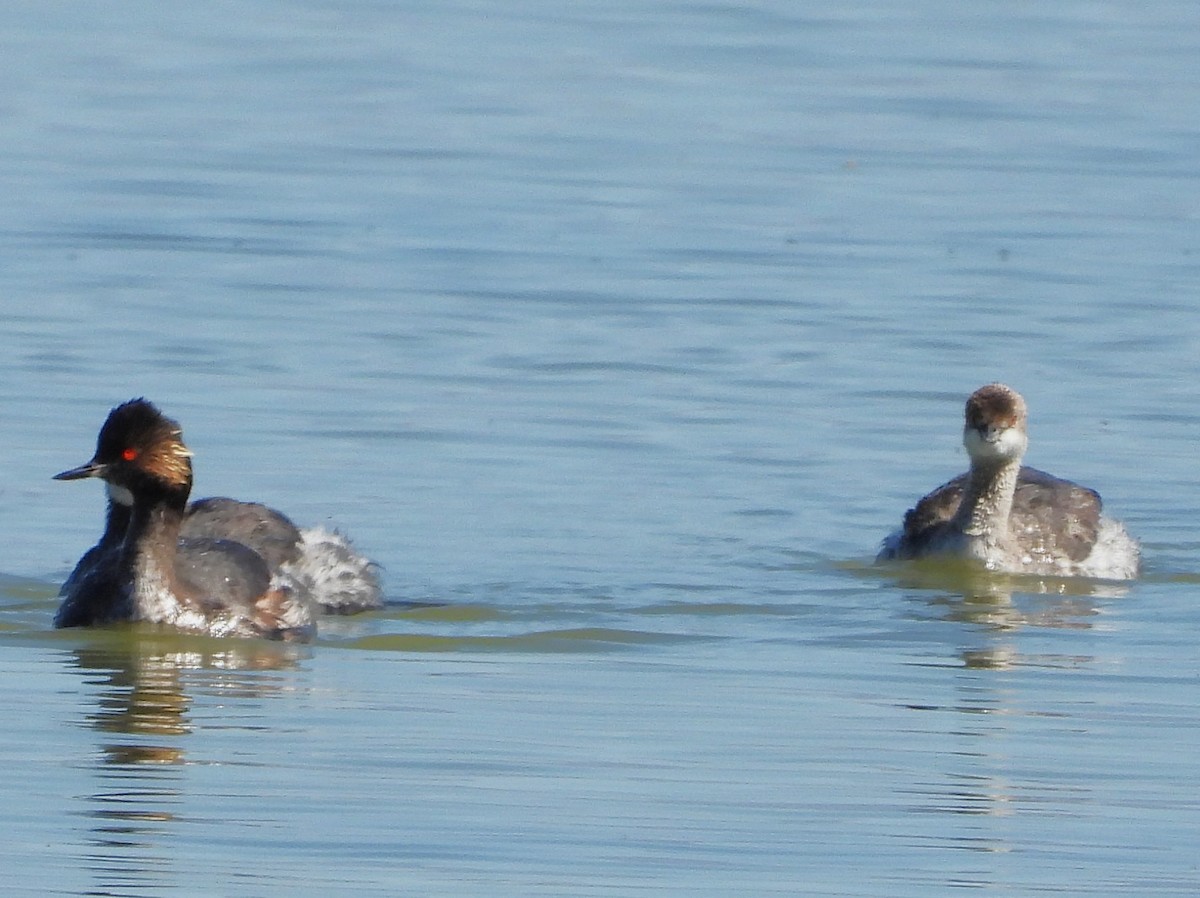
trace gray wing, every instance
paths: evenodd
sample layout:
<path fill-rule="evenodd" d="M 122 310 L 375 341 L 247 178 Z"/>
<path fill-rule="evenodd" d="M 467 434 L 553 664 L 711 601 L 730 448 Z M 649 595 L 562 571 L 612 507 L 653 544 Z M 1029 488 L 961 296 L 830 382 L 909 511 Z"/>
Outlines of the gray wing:
<path fill-rule="evenodd" d="M 1010 532 L 1021 547 L 1035 557 L 1052 558 L 1066 557 L 1076 563 L 1087 558 L 1095 544 L 1099 532 L 1102 504 L 1099 494 L 1093 490 L 1035 469 L 1023 467 L 1018 482 L 1010 524 Z"/>
<path fill-rule="evenodd" d="M 228 540 L 203 538 L 180 539 L 175 562 L 176 572 L 185 583 L 200 596 L 206 605 L 244 610 L 252 607 L 256 599 L 268 591 L 270 582 L 270 573 L 262 557 L 245 545 Z"/>
<path fill-rule="evenodd" d="M 287 586 L 276 586 L 264 559 L 252 549 L 240 543 L 221 539 L 196 538 L 180 540 L 176 556 L 176 573 L 199 596 L 203 606 L 215 613 L 230 613 L 240 620 L 236 632 L 242 635 L 257 635 L 273 639 L 306 641 L 314 635 L 311 606 L 306 597 L 298 596 Z"/>
<path fill-rule="evenodd" d="M 1047 560 L 1064 556 L 1078 563 L 1088 556 L 1097 539 L 1102 505 L 1099 495 L 1093 490 L 1024 465 L 1020 470 L 1010 522 L 1010 532 L 1021 548 L 1035 558 Z M 963 474 L 938 488 L 923 498 L 904 517 L 903 542 L 908 551 L 917 554 L 945 527 L 958 509 L 968 475 Z"/>
<path fill-rule="evenodd" d="M 300 532 L 291 520 L 280 512 L 259 503 L 245 502 L 222 497 L 214 497 L 196 501 L 189 506 L 181 534 L 186 539 L 234 540 L 247 546 L 262 556 L 271 570 L 276 570 L 283 563 L 296 560 L 299 555 Z"/>

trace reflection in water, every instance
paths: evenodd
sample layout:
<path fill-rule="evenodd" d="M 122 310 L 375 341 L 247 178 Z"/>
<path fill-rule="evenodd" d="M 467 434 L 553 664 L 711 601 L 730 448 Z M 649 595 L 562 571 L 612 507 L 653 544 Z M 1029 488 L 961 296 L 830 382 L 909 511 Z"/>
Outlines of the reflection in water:
<path fill-rule="evenodd" d="M 304 649 L 248 641 L 234 645 L 180 636 L 140 637 L 132 632 L 99 634 L 100 638 L 113 637 L 113 642 L 79 648 L 74 653 L 74 665 L 86 676 L 88 685 L 97 689 L 95 708 L 84 715 L 83 724 L 103 733 L 96 771 L 100 787 L 86 799 L 85 815 L 92 820 L 90 844 L 83 857 L 97 881 L 96 895 L 143 894 L 146 889 L 176 886 L 169 849 L 186 796 L 187 739 L 194 729 L 190 714 L 194 692 L 219 690 L 223 696 L 261 697 L 270 695 L 279 685 L 256 673 L 294 666 Z"/>
<path fill-rule="evenodd" d="M 998 683 L 992 671 L 980 671 L 977 667 L 1004 667 L 998 660 L 1007 649 L 998 646 L 995 654 L 959 674 L 955 682 L 956 699 L 948 704 L 909 705 L 909 709 L 922 714 L 918 729 L 931 734 L 940 748 L 930 756 L 936 760 L 937 769 L 922 771 L 922 778 L 904 790 L 908 813 L 939 818 L 944 822 L 919 827 L 907 838 L 917 847 L 990 855 L 1012 852 L 1015 846 L 1007 838 L 1008 830 L 988 821 L 1020 813 L 1021 791 L 1009 752 L 1009 726 L 1015 715 L 1021 714 L 1015 693 Z M 958 887 L 996 889 L 992 864 L 985 859 L 973 864 L 964 853 L 964 861 L 956 865 L 955 882 Z"/>
<path fill-rule="evenodd" d="M 885 569 L 895 585 L 901 589 L 935 593 L 932 597 L 922 596 L 922 601 L 943 620 L 974 624 L 986 632 L 1014 631 L 1026 627 L 1050 627 L 1060 629 L 1090 629 L 1099 613 L 1097 599 L 1111 599 L 1126 595 L 1129 587 L 1122 583 L 1075 578 L 1059 578 L 992 574 L 964 564 L 940 561 L 913 562 Z"/>
<path fill-rule="evenodd" d="M 911 785 L 910 798 L 917 796 L 916 813 L 952 816 L 956 820 L 939 835 L 927 833 L 918 838 L 921 846 L 991 854 L 1015 851 L 1004 830 L 984 821 L 971 822 L 962 818 L 1014 817 L 1044 799 L 1039 794 L 1046 786 L 1030 781 L 1028 768 L 1013 751 L 1027 736 L 1031 719 L 1046 720 L 1060 715 L 1029 707 L 1030 694 L 1020 687 L 1031 680 L 1022 671 L 1077 667 L 1095 662 L 1089 655 L 1034 655 L 1021 648 L 1022 637 L 1031 629 L 1091 630 L 1101 613 L 1102 601 L 1127 595 L 1125 585 L 1083 579 L 999 576 L 955 565 L 917 563 L 889 571 L 901 589 L 920 590 L 918 619 L 933 618 L 961 626 L 955 630 L 962 669 L 953 680 L 953 702 L 909 704 L 909 710 L 922 713 L 921 731 L 931 734 L 941 748 L 934 754 L 940 767 L 931 779 Z M 991 864 L 983 861 L 975 871 L 963 865 L 955 876 L 959 887 L 998 888 Z M 1060 794 L 1059 802 L 1072 800 Z M 1073 800 L 1085 799 L 1081 791 Z"/>
<path fill-rule="evenodd" d="M 1033 657 L 1019 652 L 1014 638 L 1019 631 L 1029 628 L 1048 628 L 1062 630 L 1088 630 L 1096 627 L 1103 601 L 1128 595 L 1128 584 L 1079 578 L 1057 578 L 989 573 L 957 560 L 927 559 L 883 566 L 846 567 L 862 577 L 885 578 L 893 585 L 909 594 L 911 617 L 920 620 L 935 619 L 969 626 L 959 632 L 972 642 L 959 647 L 958 655 L 967 668 L 1003 669 L 1025 664 L 1040 666 L 1074 666 L 1089 659 L 1071 656 Z"/>

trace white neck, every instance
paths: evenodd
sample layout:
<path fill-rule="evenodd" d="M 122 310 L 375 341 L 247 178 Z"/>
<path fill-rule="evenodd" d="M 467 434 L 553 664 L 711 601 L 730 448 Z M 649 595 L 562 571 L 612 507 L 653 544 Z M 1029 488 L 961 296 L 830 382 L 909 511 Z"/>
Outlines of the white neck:
<path fill-rule="evenodd" d="M 108 498 L 115 503 L 131 508 L 134 504 L 134 497 L 132 493 L 124 487 L 118 486 L 106 481 L 105 486 Z"/>
<path fill-rule="evenodd" d="M 952 522 L 954 527 L 970 538 L 982 540 L 989 547 L 997 546 L 1008 537 L 1010 515 L 1020 468 L 1020 457 L 997 463 L 973 461 L 961 502 Z"/>

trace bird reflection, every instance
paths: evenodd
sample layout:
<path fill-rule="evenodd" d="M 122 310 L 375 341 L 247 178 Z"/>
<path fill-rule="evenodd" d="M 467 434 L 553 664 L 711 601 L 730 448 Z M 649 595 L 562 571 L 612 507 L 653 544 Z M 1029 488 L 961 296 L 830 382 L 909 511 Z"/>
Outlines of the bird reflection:
<path fill-rule="evenodd" d="M 180 886 L 172 870 L 170 842 L 179 835 L 180 811 L 187 799 L 187 745 L 195 726 L 191 714 L 195 695 L 218 691 L 223 696 L 267 697 L 278 691 L 279 681 L 260 673 L 292 667 L 304 656 L 303 649 L 251 641 L 231 646 L 229 641 L 175 636 L 144 636 L 131 630 L 96 633 L 97 642 L 75 649 L 71 659 L 96 698 L 79 723 L 102 734 L 95 771 L 99 782 L 96 791 L 83 797 L 91 834 L 83 857 L 97 880 L 97 894 L 120 894 Z"/>
<path fill-rule="evenodd" d="M 987 821 L 1013 815 L 1026 797 L 1006 751 L 1012 716 L 1021 714 L 1018 697 L 985 668 L 1004 668 L 1002 648 L 994 655 L 982 654 L 964 669 L 952 673 L 954 698 L 949 701 L 908 704 L 908 709 L 920 715 L 912 729 L 931 735 L 939 748 L 930 755 L 930 766 L 922 765 L 913 780 L 900 789 L 908 814 L 941 817 L 944 821 L 933 825 L 917 824 L 903 837 L 917 847 L 986 854 L 1005 853 L 1014 849 L 1005 829 Z M 987 860 L 975 864 L 965 858 L 955 871 L 961 888 L 995 888 Z"/>
<path fill-rule="evenodd" d="M 1127 594 L 1125 586 L 1104 581 L 997 575 L 959 565 L 915 563 L 888 572 L 894 583 L 907 592 L 912 618 L 954 624 L 937 631 L 954 642 L 945 666 L 952 697 L 908 703 L 907 709 L 920 715 L 914 731 L 932 735 L 937 747 L 934 769 L 924 768 L 904 792 L 913 813 L 947 815 L 946 826 L 926 828 L 912 839 L 923 847 L 946 847 L 967 852 L 996 853 L 1016 850 L 1005 829 L 982 819 L 1012 816 L 1040 800 L 1045 785 L 1028 776 L 1028 768 L 1012 758 L 1013 745 L 1020 742 L 1012 735 L 1030 726 L 1029 718 L 1045 721 L 1070 715 L 1070 708 L 1048 706 L 1042 693 L 1024 688 L 1032 679 L 1012 671 L 1034 668 L 1052 670 L 1085 666 L 1097 660 L 1089 654 L 1030 653 L 1030 645 L 1075 644 L 1079 641 L 1030 640 L 1031 629 L 1090 630 L 1099 626 L 1105 602 Z M 958 884 L 968 888 L 994 888 L 989 863 L 983 860 L 973 871 L 969 862 L 963 865 Z"/>
<path fill-rule="evenodd" d="M 978 630 L 992 635 L 1032 627 L 1046 627 L 1060 629 L 1089 629 L 1094 627 L 1102 601 L 1126 595 L 1129 587 L 1115 582 L 1082 579 L 992 574 L 967 565 L 937 561 L 907 564 L 891 572 L 891 579 L 901 589 L 921 591 L 914 597 L 938 619 L 975 625 Z"/>

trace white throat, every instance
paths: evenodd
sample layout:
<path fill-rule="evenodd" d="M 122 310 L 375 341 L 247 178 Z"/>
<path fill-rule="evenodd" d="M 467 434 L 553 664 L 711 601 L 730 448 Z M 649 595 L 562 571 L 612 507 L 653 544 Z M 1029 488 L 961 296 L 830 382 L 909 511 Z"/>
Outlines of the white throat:
<path fill-rule="evenodd" d="M 994 439 L 989 440 L 979 433 L 977 429 L 968 426 L 964 429 L 963 444 L 973 462 L 992 465 L 1018 461 L 1023 457 L 1027 447 L 1027 438 L 1024 432 L 1014 427 L 1007 428 L 999 432 Z"/>
<path fill-rule="evenodd" d="M 131 491 L 125 488 L 106 481 L 105 484 L 107 494 L 110 500 L 118 504 L 128 507 L 134 506 L 134 497 Z"/>

